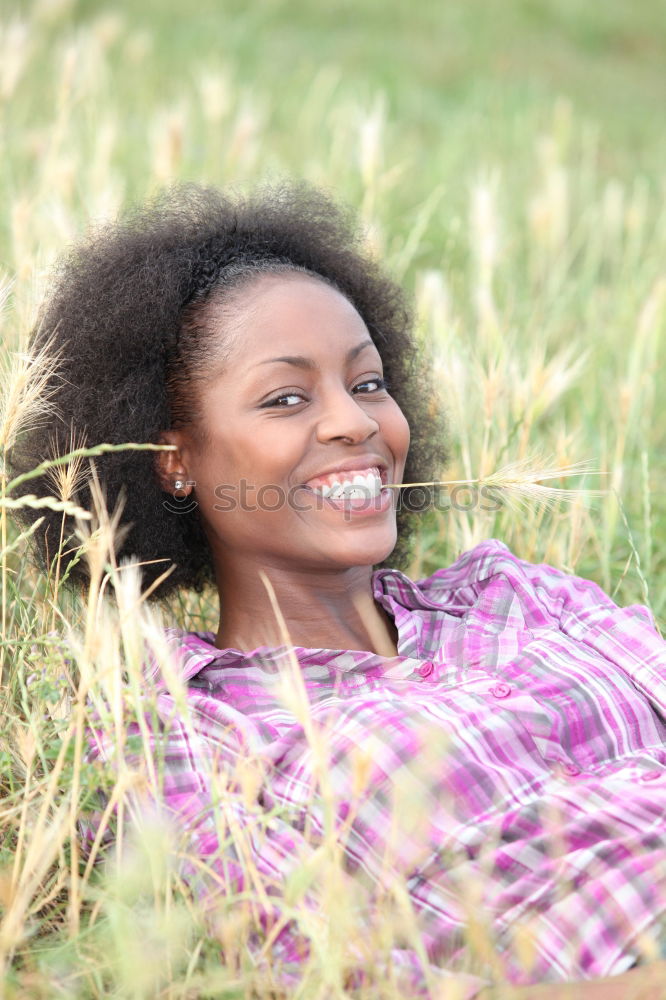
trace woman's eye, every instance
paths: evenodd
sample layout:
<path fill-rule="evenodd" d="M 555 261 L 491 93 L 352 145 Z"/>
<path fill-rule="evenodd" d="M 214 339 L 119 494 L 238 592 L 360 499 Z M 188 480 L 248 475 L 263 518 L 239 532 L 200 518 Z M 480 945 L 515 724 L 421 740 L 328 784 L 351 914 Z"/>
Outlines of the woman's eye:
<path fill-rule="evenodd" d="M 274 407 L 289 408 L 290 404 L 282 402 L 285 400 L 294 399 L 301 401 L 304 397 L 296 393 L 287 393 L 273 399 L 264 404 L 267 407 Z"/>
<path fill-rule="evenodd" d="M 388 383 L 386 379 L 382 377 L 377 377 L 375 378 L 369 379 L 361 383 L 354 387 L 354 390 L 369 391 L 363 387 L 370 386 L 376 386 L 376 388 L 370 391 L 375 393 L 384 390 L 388 390 Z"/>

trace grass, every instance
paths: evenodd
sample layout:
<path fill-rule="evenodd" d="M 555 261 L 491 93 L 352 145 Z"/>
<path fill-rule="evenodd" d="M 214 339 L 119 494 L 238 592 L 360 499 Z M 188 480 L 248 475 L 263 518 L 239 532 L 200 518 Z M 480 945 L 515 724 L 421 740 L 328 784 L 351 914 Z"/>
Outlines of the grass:
<path fill-rule="evenodd" d="M 596 580 L 620 603 L 646 602 L 662 625 L 666 617 L 666 421 L 663 403 L 666 225 L 663 175 L 666 19 L 662 3 L 607 1 L 601 6 L 554 0 L 494 4 L 472 0 L 406 5 L 397 0 L 321 3 L 312 0 L 200 1 L 192 11 L 168 3 L 8 2 L 0 16 L 0 263 L 5 300 L 0 322 L 7 381 L 0 447 L 47 405 L 21 356 L 54 257 L 90 220 L 113 216 L 123 204 L 175 179 L 246 185 L 266 176 L 294 174 L 324 185 L 359 209 L 371 242 L 414 296 L 419 335 L 432 356 L 454 446 L 447 480 L 484 480 L 509 466 L 524 480 L 534 455 L 557 472 L 585 460 L 602 474 L 548 482 L 605 490 L 567 505 L 483 512 L 461 491 L 424 520 L 411 575 L 426 575 L 484 537 L 496 535 L 527 560 L 545 560 Z M 274 992 L 269 973 L 249 969 L 242 943 L 258 926 L 251 902 L 234 896 L 215 936 L 173 872 L 169 834 L 149 824 L 103 870 L 85 863 L 77 847 L 76 818 L 92 808 L 100 784 L 124 810 L 140 782 L 155 780 L 121 760 L 116 774 L 82 760 L 83 728 L 94 706 L 108 731 L 120 736 L 151 700 L 140 686 L 139 644 L 147 638 L 160 652 L 159 615 L 140 602 L 135 578 L 113 564 L 110 524 L 103 518 L 87 544 L 94 572 L 89 594 L 74 595 L 63 585 L 57 561 L 49 577 L 35 573 L 26 557 L 28 541 L 12 523 L 3 476 L 1 518 L 3 688 L 0 892 L 0 990 L 6 997 L 268 997 Z M 347 941 L 367 940 L 369 955 L 386 953 L 392 933 L 416 934 L 399 896 L 384 900 L 384 919 L 370 930 L 359 922 L 363 903 L 344 885 L 334 836 L 319 854 L 316 877 L 306 867 L 280 901 L 316 946 L 299 997 L 343 996 Z M 211 623 L 213 598 L 185 596 L 160 614 L 198 628 Z M 368 997 L 401 996 L 400 988 L 368 958 Z M 472 963 L 493 948 L 478 928 L 469 932 Z M 310 885 L 331 919 L 322 923 L 304 903 Z M 65 504 L 72 479 L 60 482 Z M 238 783 L 251 788 L 251 767 Z"/>

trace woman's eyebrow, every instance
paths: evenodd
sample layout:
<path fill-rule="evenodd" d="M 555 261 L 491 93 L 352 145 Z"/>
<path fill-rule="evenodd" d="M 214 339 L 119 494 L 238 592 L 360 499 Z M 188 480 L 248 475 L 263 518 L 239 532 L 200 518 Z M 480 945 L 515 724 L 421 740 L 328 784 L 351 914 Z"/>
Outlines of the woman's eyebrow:
<path fill-rule="evenodd" d="M 312 359 L 299 355 L 294 356 L 282 356 L 265 360 L 257 363 L 256 367 L 267 364 L 276 363 L 287 363 L 308 370 L 315 370 L 319 368 L 318 364 Z M 345 358 L 346 363 L 350 362 L 367 347 L 375 346 L 373 340 L 367 340 L 348 351 Z"/>

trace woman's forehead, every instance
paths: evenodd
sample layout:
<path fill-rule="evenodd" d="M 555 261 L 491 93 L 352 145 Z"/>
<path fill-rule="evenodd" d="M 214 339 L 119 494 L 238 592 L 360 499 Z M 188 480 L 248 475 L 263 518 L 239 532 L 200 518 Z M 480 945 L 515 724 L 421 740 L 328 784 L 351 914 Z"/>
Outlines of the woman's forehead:
<path fill-rule="evenodd" d="M 365 323 L 351 302 L 340 292 L 321 279 L 297 273 L 263 275 L 238 291 L 231 302 L 220 302 L 218 316 L 210 316 L 214 323 L 216 318 L 232 354 L 245 354 L 246 361 L 258 354 L 266 354 L 267 358 L 283 353 L 302 353 L 305 349 L 321 351 L 346 352 L 360 341 L 370 339 Z"/>

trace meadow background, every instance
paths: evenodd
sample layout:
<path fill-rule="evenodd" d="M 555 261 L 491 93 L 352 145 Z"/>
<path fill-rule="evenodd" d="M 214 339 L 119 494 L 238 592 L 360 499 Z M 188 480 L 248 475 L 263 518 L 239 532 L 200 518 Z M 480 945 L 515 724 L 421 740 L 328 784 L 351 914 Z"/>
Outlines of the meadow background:
<path fill-rule="evenodd" d="M 175 180 L 246 187 L 259 180 L 303 176 L 357 208 L 370 243 L 414 298 L 418 334 L 435 367 L 438 392 L 450 418 L 452 461 L 442 475 L 450 479 L 489 478 L 501 470 L 509 504 L 499 513 L 484 512 L 458 493 L 458 509 L 425 516 L 411 571 L 425 576 L 483 537 L 498 536 L 526 559 L 550 562 L 598 581 L 619 603 L 646 602 L 662 626 L 666 617 L 666 430 L 664 342 L 666 294 L 666 5 L 660 0 L 439 0 L 217 0 L 101 3 L 90 0 L 3 1 L 0 11 L 0 332 L 4 388 L 0 443 L 3 454 L 41 407 L 25 345 L 55 257 L 91 222 L 114 216 L 121 207 Z M 2 720 L 0 724 L 0 995 L 11 997 L 92 996 L 277 996 L 270 974 L 248 967 L 242 943 L 257 925 L 242 899 L 237 903 L 222 965 L 213 935 L 169 866 L 171 846 L 154 830 L 115 856 L 112 866 L 86 864 L 77 847 L 76 822 L 102 784 L 119 807 L 143 779 L 131 765 L 111 773 L 89 768 L 82 756 L 83 732 L 92 705 L 116 735 L 140 706 L 138 643 L 147 636 L 159 647 L 159 616 L 194 628 L 212 624 L 211 597 L 184 595 L 178 605 L 151 610 L 140 600 L 136 578 L 120 574 L 112 558 L 112 529 L 104 519 L 86 543 L 94 579 L 88 594 L 70 594 L 55 564 L 48 577 L 34 571 L 27 556 L 29 539 L 12 522 L 11 487 L 2 469 Z M 323 906 L 337 904 L 338 928 L 315 952 L 297 996 L 345 996 L 342 941 L 356 934 L 352 908 L 340 910 L 334 854 L 319 885 Z M 548 509 L 536 502 L 530 469 L 552 469 L 549 485 L 606 491 Z M 284 902 L 313 942 L 322 931 L 294 891 Z M 387 973 L 366 996 L 401 996 Z M 560 479 L 557 472 L 580 461 L 598 472 Z M 63 503 L 70 501 L 74 463 L 59 480 Z M 476 936 L 469 947 L 486 957 L 493 944 Z"/>

